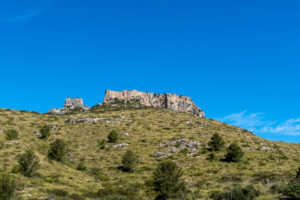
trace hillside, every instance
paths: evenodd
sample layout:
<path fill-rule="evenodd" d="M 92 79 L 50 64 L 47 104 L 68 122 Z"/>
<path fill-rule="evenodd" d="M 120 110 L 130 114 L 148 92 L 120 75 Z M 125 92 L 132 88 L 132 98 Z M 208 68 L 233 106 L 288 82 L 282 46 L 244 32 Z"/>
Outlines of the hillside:
<path fill-rule="evenodd" d="M 60 199 L 95 199 L 106 194 L 115 193 L 127 194 L 130 199 L 153 199 L 153 194 L 146 184 L 159 162 L 165 159 L 170 159 L 183 168 L 184 178 L 189 190 L 188 199 L 208 199 L 213 191 L 227 191 L 236 185 L 245 186 L 251 184 L 263 194 L 257 199 L 275 199 L 283 195 L 276 193 L 271 189 L 272 185 L 287 183 L 295 174 L 300 162 L 300 144 L 294 144 L 282 142 L 275 142 L 258 137 L 246 130 L 210 119 L 197 117 L 187 113 L 179 113 L 160 108 L 151 108 L 133 104 L 129 105 L 118 104 L 97 106 L 86 112 L 78 111 L 71 111 L 61 115 L 48 114 L 2 109 L 0 111 L 0 171 L 9 173 L 17 180 L 19 197 L 23 199 Z M 40 164 L 37 174 L 29 178 L 13 170 L 18 164 L 18 156 L 27 149 L 32 149 L 39 158 Z M 50 143 L 59 137 L 67 143 L 68 151 L 65 162 L 58 162 L 51 160 L 47 157 Z M 124 172 L 118 168 L 121 164 L 122 156 L 129 148 L 138 155 L 139 163 L 136 170 L 132 173 Z M 225 141 L 225 147 L 222 151 L 216 153 L 216 159 L 212 160 L 207 159 L 210 153 L 205 150 L 210 138 L 215 133 L 219 133 Z M 242 148 L 245 154 L 240 162 L 232 163 L 222 161 L 226 152 L 225 149 L 232 142 L 237 142 Z M 111 130 L 115 130 L 120 133 L 120 137 L 116 144 L 108 143 L 101 148 L 101 140 L 106 139 Z M 52 129 L 50 135 L 46 140 L 38 137 L 40 128 L 50 124 Z M 5 130 L 14 129 L 19 131 L 18 139 L 8 140 L 5 136 Z M 87 170 L 77 170 L 77 166 L 81 163 L 85 166 Z"/>

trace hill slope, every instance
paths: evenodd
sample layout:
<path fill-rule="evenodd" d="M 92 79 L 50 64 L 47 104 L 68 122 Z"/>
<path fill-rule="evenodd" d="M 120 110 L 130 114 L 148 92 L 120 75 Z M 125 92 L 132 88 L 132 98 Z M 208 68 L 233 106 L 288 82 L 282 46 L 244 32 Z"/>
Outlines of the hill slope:
<path fill-rule="evenodd" d="M 145 184 L 160 161 L 168 158 L 175 162 L 183 168 L 185 180 L 190 191 L 189 198 L 202 199 L 208 199 L 213 191 L 228 191 L 236 184 L 245 185 L 252 184 L 263 193 L 258 199 L 276 199 L 279 195 L 270 190 L 271 185 L 285 183 L 294 176 L 300 161 L 300 144 L 293 144 L 271 141 L 258 137 L 247 131 L 224 123 L 183 113 L 177 113 L 158 108 L 130 107 L 119 106 L 115 107 L 110 106 L 94 107 L 88 112 L 75 112 L 62 115 L 43 114 L 4 109 L 0 109 L 0 168 L 1 172 L 8 172 L 18 180 L 18 194 L 24 199 L 45 199 L 51 196 L 61 199 L 96 199 L 99 188 L 103 195 L 111 193 L 119 193 L 128 194 L 131 199 L 153 199 L 153 195 Z M 230 143 L 236 142 L 242 147 L 245 155 L 240 163 L 230 163 L 219 161 L 225 156 L 225 150 L 216 153 L 217 159 L 212 161 L 207 160 L 208 154 L 204 149 L 214 133 L 219 133 L 224 139 L 227 147 Z M 22 153 L 27 149 L 32 149 L 40 160 L 40 167 L 37 174 L 30 178 L 25 177 L 19 173 L 11 173 L 18 162 L 18 155 Z M 50 143 L 59 137 L 67 142 L 68 150 L 66 161 L 61 163 L 48 159 L 47 155 Z M 120 170 L 121 158 L 127 149 L 133 150 L 139 156 L 139 164 L 136 171 L 132 173 L 127 173 Z M 108 133 L 113 130 L 117 130 L 121 135 L 117 143 L 122 145 L 110 144 L 104 149 L 100 149 L 100 141 L 107 138 Z M 38 137 L 39 129 L 45 125 L 52 125 L 53 129 L 49 138 L 45 140 Z M 6 140 L 4 131 L 13 128 L 19 131 L 19 139 L 11 140 Z M 76 170 L 79 163 L 84 163 L 86 170 L 82 171 Z"/>

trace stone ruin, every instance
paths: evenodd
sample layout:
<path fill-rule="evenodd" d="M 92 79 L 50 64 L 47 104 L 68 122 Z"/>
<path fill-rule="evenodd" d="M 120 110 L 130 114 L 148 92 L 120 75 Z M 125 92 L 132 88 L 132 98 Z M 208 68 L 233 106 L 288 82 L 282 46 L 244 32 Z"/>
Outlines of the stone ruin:
<path fill-rule="evenodd" d="M 64 114 L 68 111 L 77 109 L 85 112 L 89 110 L 89 107 L 84 105 L 83 102 L 82 98 L 67 98 L 65 101 L 64 108 L 58 109 L 59 108 L 51 109 L 50 109 L 49 113 L 56 114 Z"/>

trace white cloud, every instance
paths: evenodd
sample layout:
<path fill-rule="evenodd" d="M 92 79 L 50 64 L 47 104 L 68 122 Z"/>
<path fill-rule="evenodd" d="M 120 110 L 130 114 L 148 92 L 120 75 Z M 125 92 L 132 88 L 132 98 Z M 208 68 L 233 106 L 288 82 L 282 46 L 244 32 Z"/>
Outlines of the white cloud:
<path fill-rule="evenodd" d="M 300 118 L 298 119 L 290 119 L 280 123 L 273 121 L 269 121 L 265 119 L 264 113 L 248 113 L 244 111 L 239 113 L 234 113 L 219 119 L 218 120 L 237 126 L 247 129 L 255 133 L 275 134 L 279 135 L 300 136 Z"/>
<path fill-rule="evenodd" d="M 63 4 L 65 0 L 37 0 L 39 1 L 33 0 L 27 0 L 21 1 L 11 0 L 9 1 L 0 1 L 0 21 L 5 22 L 24 21 L 36 16 L 51 9 L 59 6 Z"/>

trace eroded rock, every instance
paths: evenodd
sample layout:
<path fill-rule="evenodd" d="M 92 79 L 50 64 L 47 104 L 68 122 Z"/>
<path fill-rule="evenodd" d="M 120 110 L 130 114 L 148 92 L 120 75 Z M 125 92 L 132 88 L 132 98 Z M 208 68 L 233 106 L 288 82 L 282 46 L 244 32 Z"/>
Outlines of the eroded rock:
<path fill-rule="evenodd" d="M 150 107 L 155 107 L 164 108 L 179 112 L 184 112 L 189 113 L 195 115 L 199 117 L 205 117 L 204 111 L 199 108 L 192 100 L 190 97 L 183 96 L 179 96 L 175 94 L 165 93 L 167 94 L 157 94 L 145 92 L 141 92 L 136 90 L 129 90 L 131 91 L 124 90 L 121 92 L 106 90 L 106 94 L 105 96 L 104 103 L 112 105 L 114 105 L 114 102 L 118 101 L 122 101 L 126 103 L 129 103 L 133 101 L 137 101 L 141 104 Z"/>

